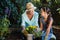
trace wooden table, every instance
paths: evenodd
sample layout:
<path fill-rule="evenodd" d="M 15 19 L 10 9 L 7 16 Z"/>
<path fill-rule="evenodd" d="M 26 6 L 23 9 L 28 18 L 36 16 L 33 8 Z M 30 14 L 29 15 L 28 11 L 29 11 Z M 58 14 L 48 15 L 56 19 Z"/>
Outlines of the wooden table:
<path fill-rule="evenodd" d="M 58 26 L 53 26 L 53 31 L 56 37 L 56 40 L 60 40 L 60 27 Z"/>

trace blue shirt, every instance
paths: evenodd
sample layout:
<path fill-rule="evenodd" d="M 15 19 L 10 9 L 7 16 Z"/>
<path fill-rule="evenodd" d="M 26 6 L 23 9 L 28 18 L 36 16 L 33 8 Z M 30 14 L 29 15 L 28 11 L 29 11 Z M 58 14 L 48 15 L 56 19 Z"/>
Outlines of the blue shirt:
<path fill-rule="evenodd" d="M 21 25 L 25 27 L 31 26 L 35 26 L 39 27 L 38 24 L 38 13 L 36 12 L 34 12 L 34 14 L 31 20 L 30 21 L 26 14 L 26 10 L 22 15 L 22 21 Z"/>

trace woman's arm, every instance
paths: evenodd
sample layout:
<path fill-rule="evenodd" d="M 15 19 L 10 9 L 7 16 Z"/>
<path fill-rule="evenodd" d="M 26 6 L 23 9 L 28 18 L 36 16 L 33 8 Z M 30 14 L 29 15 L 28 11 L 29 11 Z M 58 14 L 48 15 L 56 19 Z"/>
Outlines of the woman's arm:
<path fill-rule="evenodd" d="M 23 29 L 24 31 L 25 29 L 25 22 L 23 14 L 22 16 L 22 21 L 21 25 Z"/>
<path fill-rule="evenodd" d="M 53 19 L 51 17 L 50 23 L 49 21 L 48 27 L 46 31 L 46 35 L 47 37 L 50 32 L 51 26 L 52 28 Z"/>

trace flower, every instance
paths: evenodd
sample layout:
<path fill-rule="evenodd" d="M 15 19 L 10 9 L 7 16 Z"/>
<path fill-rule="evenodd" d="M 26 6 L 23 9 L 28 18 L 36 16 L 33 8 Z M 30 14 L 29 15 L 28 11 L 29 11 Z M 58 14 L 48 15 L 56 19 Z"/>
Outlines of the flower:
<path fill-rule="evenodd" d="M 28 26 L 26 29 L 27 32 L 31 34 L 33 33 L 33 32 L 36 28 L 36 26 Z"/>
<path fill-rule="evenodd" d="M 26 30 L 29 30 L 27 27 Z"/>

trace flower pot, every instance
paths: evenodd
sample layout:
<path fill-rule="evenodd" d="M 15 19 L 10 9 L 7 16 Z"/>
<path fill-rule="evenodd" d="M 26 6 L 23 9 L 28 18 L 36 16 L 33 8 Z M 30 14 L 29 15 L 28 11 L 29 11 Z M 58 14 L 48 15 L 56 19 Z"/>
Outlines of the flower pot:
<path fill-rule="evenodd" d="M 33 34 L 27 34 L 27 40 L 33 40 Z"/>

